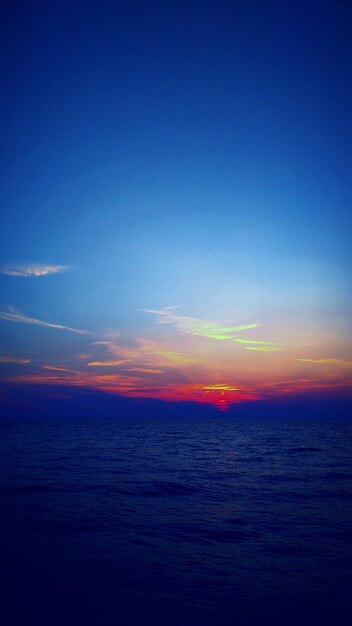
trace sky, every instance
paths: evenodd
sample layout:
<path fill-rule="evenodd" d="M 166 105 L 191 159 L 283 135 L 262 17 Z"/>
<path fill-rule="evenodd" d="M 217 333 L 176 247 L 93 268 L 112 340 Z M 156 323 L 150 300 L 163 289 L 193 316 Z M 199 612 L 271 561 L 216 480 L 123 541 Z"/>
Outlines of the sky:
<path fill-rule="evenodd" d="M 348 1 L 170 0 L 60 1 L 4 1 L 1 25 L 2 126 L 0 250 L 0 374 L 2 403 L 9 407 L 30 387 L 40 397 L 64 398 L 82 389 L 129 398 L 195 403 L 223 409 L 246 402 L 274 401 L 289 402 L 303 395 L 340 400 L 352 397 L 351 270 L 351 209 L 352 3 Z"/>

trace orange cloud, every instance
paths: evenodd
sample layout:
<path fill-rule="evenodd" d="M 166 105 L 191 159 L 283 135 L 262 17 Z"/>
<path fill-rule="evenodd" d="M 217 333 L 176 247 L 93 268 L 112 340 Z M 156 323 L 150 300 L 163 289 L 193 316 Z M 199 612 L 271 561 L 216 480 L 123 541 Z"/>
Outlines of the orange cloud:
<path fill-rule="evenodd" d="M 31 362 L 30 359 L 17 358 L 8 356 L 0 356 L 0 363 L 6 363 L 23 364 L 27 364 Z"/>
<path fill-rule="evenodd" d="M 335 358 L 315 359 L 301 358 L 297 358 L 296 361 L 308 363 L 319 364 L 327 364 L 343 366 L 352 367 L 352 361 L 341 359 Z"/>
<path fill-rule="evenodd" d="M 95 367 L 114 367 L 119 366 L 125 364 L 129 362 L 128 360 L 124 359 L 117 360 L 115 359 L 116 360 L 98 361 L 92 361 L 88 363 L 88 366 Z"/>

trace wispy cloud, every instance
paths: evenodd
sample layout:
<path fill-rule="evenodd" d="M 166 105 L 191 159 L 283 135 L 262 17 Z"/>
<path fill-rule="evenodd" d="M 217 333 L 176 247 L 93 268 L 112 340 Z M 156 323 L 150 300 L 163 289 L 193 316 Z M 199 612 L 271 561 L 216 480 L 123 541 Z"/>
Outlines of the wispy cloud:
<path fill-rule="evenodd" d="M 69 266 L 59 265 L 35 264 L 15 264 L 13 265 L 9 265 L 1 268 L 0 273 L 6 275 L 16 277 L 37 277 L 48 276 L 46 275 L 61 273 L 68 270 Z"/>
<path fill-rule="evenodd" d="M 87 364 L 88 366 L 97 367 L 114 367 L 122 365 L 127 364 L 129 361 L 125 359 L 120 359 L 118 360 L 95 361 L 92 361 Z"/>
<path fill-rule="evenodd" d="M 273 346 L 277 345 L 273 342 L 269 341 L 263 341 L 253 340 L 241 338 L 236 338 L 233 340 L 237 343 L 248 345 L 263 346 Z"/>
<path fill-rule="evenodd" d="M 228 326 L 223 326 L 213 321 L 209 321 L 187 316 L 176 315 L 173 311 L 178 307 L 166 307 L 166 308 L 154 310 L 152 309 L 143 309 L 144 312 L 155 315 L 157 318 L 156 323 L 162 325 L 171 325 L 178 330 L 188 334 L 205 337 L 217 340 L 234 340 L 237 333 L 242 331 L 256 328 L 262 325 L 258 323 L 254 323 L 242 325 Z"/>
<path fill-rule="evenodd" d="M 58 366 L 48 365 L 45 364 L 40 366 L 42 367 L 40 368 L 52 371 L 67 372 L 73 372 L 75 371 L 71 369 Z"/>
<path fill-rule="evenodd" d="M 0 356 L 0 363 L 5 363 L 22 364 L 26 364 L 30 363 L 30 359 L 17 358 L 8 356 Z"/>
<path fill-rule="evenodd" d="M 336 358 L 314 359 L 301 358 L 297 358 L 296 361 L 305 362 L 305 363 L 322 364 L 342 365 L 345 366 L 352 367 L 352 361 L 341 359 Z"/>
<path fill-rule="evenodd" d="M 243 345 L 246 350 L 258 351 L 265 352 L 278 352 L 283 350 L 277 343 L 269 341 L 261 341 L 238 338 L 232 340 L 242 345 Z"/>
<path fill-rule="evenodd" d="M 92 342 L 93 344 L 94 345 L 107 345 L 107 346 L 111 345 L 115 345 L 116 342 L 114 341 L 110 341 L 103 340 L 99 341 Z"/>
<path fill-rule="evenodd" d="M 125 346 L 115 342 L 104 342 L 104 346 L 110 357 L 103 359 L 96 360 L 88 362 L 88 366 L 95 367 L 112 367 L 128 365 L 145 368 L 176 367 L 197 363 L 198 359 L 193 355 L 171 350 L 167 346 L 160 342 L 155 340 L 143 338 L 139 338 L 135 340 L 133 345 Z M 101 344 L 101 342 L 96 343 Z"/>
<path fill-rule="evenodd" d="M 257 352 L 281 352 L 281 348 L 280 348 L 277 346 L 244 346 L 244 349 L 247 350 L 253 350 Z"/>
<path fill-rule="evenodd" d="M 134 367 L 136 368 L 130 368 L 129 367 L 128 372 L 135 373 L 149 374 L 154 375 L 158 375 L 163 373 L 163 370 L 159 369 L 154 369 L 138 367 Z"/>
<path fill-rule="evenodd" d="M 8 311 L 0 311 L 0 319 L 15 322 L 33 325 L 37 325 L 52 328 L 63 330 L 71 332 L 78 334 L 92 334 L 88 331 L 74 328 L 62 325 L 47 322 L 33 318 L 28 317 L 20 311 L 12 307 L 9 307 Z"/>

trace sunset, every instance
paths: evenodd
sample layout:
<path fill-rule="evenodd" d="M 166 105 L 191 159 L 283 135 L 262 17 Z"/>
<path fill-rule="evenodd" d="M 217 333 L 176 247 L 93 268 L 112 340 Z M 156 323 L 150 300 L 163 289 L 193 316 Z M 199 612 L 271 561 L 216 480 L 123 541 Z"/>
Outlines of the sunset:
<path fill-rule="evenodd" d="M 2 2 L 2 191 L 0 267 L 0 384 L 2 573 L 6 598 L 4 626 L 55 624 L 105 626 L 243 626 L 291 624 L 348 624 L 352 611 L 348 590 L 352 553 L 347 540 L 351 518 L 346 502 L 351 491 L 352 323 L 351 99 L 352 3 L 347 0 L 143 0 L 33 1 Z"/>
<path fill-rule="evenodd" d="M 275 321 L 241 323 L 237 320 L 212 321 L 181 315 L 179 307 L 140 311 L 139 319 L 140 331 L 134 335 L 116 330 L 90 331 L 29 317 L 20 311 L 9 307 L 0 313 L 0 320 L 22 324 L 31 346 L 42 346 L 41 350 L 8 351 L 1 357 L 0 362 L 7 375 L 5 380 L 10 385 L 40 384 L 40 393 L 45 393 L 45 385 L 57 385 L 60 394 L 60 388 L 83 387 L 131 397 L 162 399 L 168 401 L 185 401 L 206 402 L 220 406 L 243 400 L 289 400 L 296 395 L 318 393 L 322 400 L 327 395 L 338 400 L 344 397 L 351 397 L 351 375 L 352 369 L 351 342 L 342 321 L 325 319 L 322 313 L 320 320 L 300 319 L 299 323 L 291 316 L 282 319 L 278 314 Z M 81 335 L 79 340 L 72 341 L 71 333 Z M 51 333 L 60 333 L 65 336 L 52 338 Z"/>

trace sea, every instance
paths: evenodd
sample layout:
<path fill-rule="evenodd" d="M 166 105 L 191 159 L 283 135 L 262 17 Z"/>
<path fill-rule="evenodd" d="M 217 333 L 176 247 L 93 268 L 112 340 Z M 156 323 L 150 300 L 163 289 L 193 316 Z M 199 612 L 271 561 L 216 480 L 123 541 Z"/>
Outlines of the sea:
<path fill-rule="evenodd" d="M 150 626 L 226 626 L 330 624 L 336 626 L 352 623 L 352 420 L 298 417 L 236 419 L 220 413 L 218 418 L 94 418 L 0 419 L 0 623 L 4 626 Z"/>

